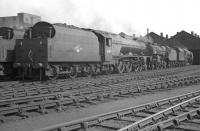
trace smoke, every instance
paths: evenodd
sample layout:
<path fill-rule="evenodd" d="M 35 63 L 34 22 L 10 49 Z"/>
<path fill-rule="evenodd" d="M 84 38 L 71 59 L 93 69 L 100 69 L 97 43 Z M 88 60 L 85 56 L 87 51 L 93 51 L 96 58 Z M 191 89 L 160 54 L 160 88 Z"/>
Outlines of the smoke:
<path fill-rule="evenodd" d="M 20 12 L 28 13 L 38 15 L 42 17 L 42 20 L 47 21 L 51 23 L 65 23 L 71 25 L 73 25 L 84 28 L 92 28 L 94 29 L 117 33 L 121 32 L 125 32 L 125 33 L 130 35 L 135 34 L 137 35 L 137 31 L 133 27 L 132 23 L 128 22 L 125 20 L 121 20 L 121 18 L 115 17 L 111 15 L 110 18 L 106 11 L 104 12 L 100 10 L 104 8 L 97 7 L 101 8 L 99 10 L 95 7 L 92 6 L 96 3 L 94 3 L 90 0 L 86 1 L 78 0 L 31 0 L 33 1 L 27 0 L 1 0 L 0 3 L 0 7 L 2 11 L 0 12 L 0 16 L 10 16 L 15 15 Z M 103 4 L 99 6 L 103 6 L 106 4 Z"/>
<path fill-rule="evenodd" d="M 107 31 L 111 31 L 112 33 L 113 30 L 111 24 L 105 19 L 101 16 L 99 15 L 97 15 L 92 18 L 92 22 L 90 23 L 88 24 L 90 25 L 85 25 L 91 28 L 99 30 L 99 29 Z"/>
<path fill-rule="evenodd" d="M 140 35 L 134 28 L 131 23 L 124 21 L 122 21 L 121 24 L 121 30 L 124 30 L 124 32 L 130 35 L 134 35 L 132 34 L 139 36 Z"/>

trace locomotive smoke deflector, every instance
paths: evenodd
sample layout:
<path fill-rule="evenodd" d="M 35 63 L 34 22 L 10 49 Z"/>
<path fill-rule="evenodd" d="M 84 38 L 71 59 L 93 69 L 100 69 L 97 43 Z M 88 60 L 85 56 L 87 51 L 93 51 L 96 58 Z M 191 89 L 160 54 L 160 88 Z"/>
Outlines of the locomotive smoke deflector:
<path fill-rule="evenodd" d="M 11 40 L 13 37 L 14 36 L 14 32 L 12 28 L 6 27 L 0 27 L 0 36 L 4 39 L 6 39 Z"/>

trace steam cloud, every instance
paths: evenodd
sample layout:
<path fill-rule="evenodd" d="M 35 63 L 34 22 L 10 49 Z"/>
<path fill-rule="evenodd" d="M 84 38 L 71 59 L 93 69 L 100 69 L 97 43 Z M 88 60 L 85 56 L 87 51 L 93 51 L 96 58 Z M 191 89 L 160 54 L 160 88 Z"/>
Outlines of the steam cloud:
<path fill-rule="evenodd" d="M 137 35 L 137 32 L 130 23 L 122 20 L 111 20 L 104 17 L 104 15 L 98 12 L 93 8 L 89 8 L 93 5 L 88 5 L 88 3 L 85 4 L 85 6 L 81 6 L 74 3 L 77 0 L 31 0 L 33 1 L 25 0 L 1 0 L 0 2 L 0 6 L 1 10 L 6 10 L 6 12 L 1 11 L 0 16 L 6 16 L 11 15 L 9 16 L 15 15 L 20 12 L 29 13 L 38 15 L 42 17 L 42 20 L 47 21 L 51 23 L 67 23 L 65 24 L 73 25 L 84 28 L 91 28 L 115 33 L 124 32 L 130 35 L 135 34 Z"/>

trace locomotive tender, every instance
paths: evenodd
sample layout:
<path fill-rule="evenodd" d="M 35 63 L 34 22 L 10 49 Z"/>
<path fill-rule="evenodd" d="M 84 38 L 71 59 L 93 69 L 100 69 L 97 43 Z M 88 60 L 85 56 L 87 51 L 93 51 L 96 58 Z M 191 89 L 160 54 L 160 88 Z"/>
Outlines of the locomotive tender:
<path fill-rule="evenodd" d="M 25 38 L 16 40 L 15 54 L 15 61 L 14 68 L 21 72 L 22 76 L 30 77 L 35 75 L 40 77 L 41 80 L 45 76 L 53 77 L 54 78 L 60 75 L 68 76 L 74 78 L 79 74 L 86 75 L 86 76 L 95 74 L 99 72 L 109 73 L 118 72 L 122 73 L 127 72 L 138 71 L 150 69 L 159 69 L 169 67 L 178 66 L 182 66 L 187 64 L 191 64 L 193 57 L 191 52 L 185 48 L 186 49 L 177 48 L 175 47 L 163 46 L 148 42 L 140 41 L 123 33 L 117 34 L 97 30 L 89 29 L 84 29 L 76 27 L 57 24 L 52 24 L 45 22 L 38 22 L 32 27 L 27 30 L 24 36 Z"/>

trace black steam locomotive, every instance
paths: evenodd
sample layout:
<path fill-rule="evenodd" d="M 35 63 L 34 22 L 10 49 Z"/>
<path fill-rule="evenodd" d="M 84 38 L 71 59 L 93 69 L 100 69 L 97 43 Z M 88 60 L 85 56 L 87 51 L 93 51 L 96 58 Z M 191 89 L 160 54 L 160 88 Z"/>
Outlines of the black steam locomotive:
<path fill-rule="evenodd" d="M 52 24 L 45 22 L 38 22 L 24 33 L 24 39 L 17 39 L 15 44 L 15 56 L 12 61 L 14 70 L 17 70 L 17 74 L 23 77 L 32 77 L 37 76 L 41 79 L 45 76 L 51 78 L 55 78 L 60 75 L 73 78 L 80 74 L 82 75 L 89 76 L 99 73 L 104 73 L 108 74 L 116 72 L 122 73 L 126 72 L 139 71 L 151 69 L 160 69 L 191 64 L 193 59 L 193 54 L 185 48 L 172 47 L 168 46 L 157 45 L 154 43 L 146 42 L 127 35 L 123 33 L 117 34 L 97 30 L 80 28 L 73 26 L 58 24 Z"/>

